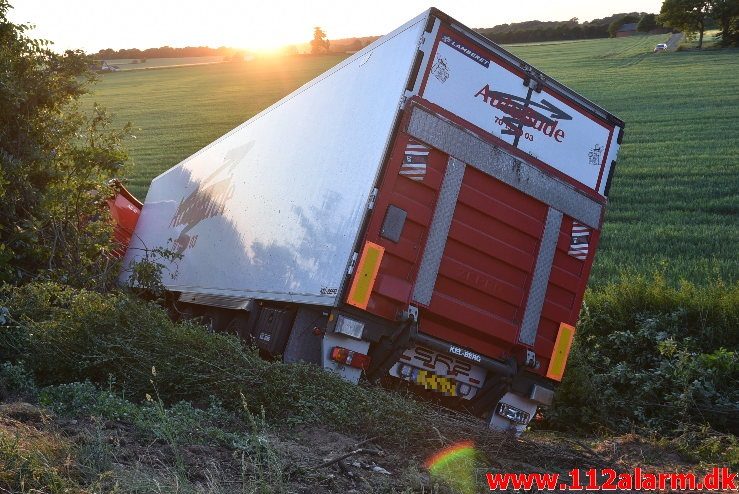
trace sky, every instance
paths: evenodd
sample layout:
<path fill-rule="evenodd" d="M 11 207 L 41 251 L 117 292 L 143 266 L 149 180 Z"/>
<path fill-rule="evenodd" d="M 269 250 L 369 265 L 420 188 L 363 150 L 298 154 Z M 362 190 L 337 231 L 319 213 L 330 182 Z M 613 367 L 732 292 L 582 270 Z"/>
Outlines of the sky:
<path fill-rule="evenodd" d="M 106 48 L 144 48 L 164 46 L 225 46 L 255 50 L 267 50 L 290 44 L 301 44 L 311 39 L 313 26 L 321 26 L 330 39 L 335 39 L 385 34 L 433 5 L 469 27 L 476 28 L 529 20 L 567 20 L 576 16 L 581 22 L 621 12 L 640 11 L 658 13 L 663 0 L 520 0 L 516 2 L 456 0 L 403 0 L 375 0 L 358 2 L 335 0 L 241 0 L 9 0 L 13 8 L 8 16 L 15 23 L 30 23 L 37 26 L 30 35 L 52 41 L 56 50 L 79 48 L 91 53 Z"/>

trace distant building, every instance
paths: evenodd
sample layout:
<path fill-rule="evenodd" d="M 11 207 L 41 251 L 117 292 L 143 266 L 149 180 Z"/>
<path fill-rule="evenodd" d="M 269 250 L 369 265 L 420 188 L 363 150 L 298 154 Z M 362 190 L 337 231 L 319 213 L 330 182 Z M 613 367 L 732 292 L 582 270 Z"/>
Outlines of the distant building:
<path fill-rule="evenodd" d="M 621 26 L 616 33 L 616 37 L 624 37 L 633 35 L 637 33 L 637 23 L 626 23 Z"/>

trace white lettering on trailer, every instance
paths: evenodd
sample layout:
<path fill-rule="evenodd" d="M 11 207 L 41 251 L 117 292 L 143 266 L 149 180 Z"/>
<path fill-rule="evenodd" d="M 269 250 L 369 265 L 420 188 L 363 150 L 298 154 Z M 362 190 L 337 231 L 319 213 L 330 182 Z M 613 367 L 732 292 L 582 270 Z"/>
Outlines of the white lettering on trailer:
<path fill-rule="evenodd" d="M 485 67 L 489 66 L 490 62 L 488 59 L 482 56 L 450 36 L 446 35 L 442 37 L 442 41 L 464 55 Z"/>
<path fill-rule="evenodd" d="M 449 353 L 456 355 L 461 356 L 467 359 L 477 362 L 481 362 L 481 356 L 468 350 L 463 349 L 453 345 L 449 347 Z"/>
<path fill-rule="evenodd" d="M 435 60 L 444 60 L 445 77 L 439 79 L 432 65 L 432 77 L 428 77 L 421 96 L 545 163 L 586 186 L 603 194 L 607 180 L 607 160 L 610 148 L 616 146 L 613 129 L 545 88 L 539 94 L 524 84 L 526 75 L 518 73 L 491 55 L 489 59 L 470 43 L 466 44 L 461 37 L 443 34 L 436 46 Z"/>

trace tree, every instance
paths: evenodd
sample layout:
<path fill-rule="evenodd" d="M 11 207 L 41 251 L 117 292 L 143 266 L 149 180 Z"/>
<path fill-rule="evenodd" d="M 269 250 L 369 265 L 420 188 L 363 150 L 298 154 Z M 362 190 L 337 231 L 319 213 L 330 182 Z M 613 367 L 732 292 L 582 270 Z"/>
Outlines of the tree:
<path fill-rule="evenodd" d="M 11 7 L 7 0 L 0 0 L 0 281 L 17 283 L 38 278 L 61 280 L 71 284 L 99 289 L 111 281 L 116 271 L 104 250 L 112 248 L 110 223 L 96 203 L 110 194 L 105 181 L 119 172 L 126 156 L 121 147 L 121 139 L 128 132 L 129 126 L 120 131 L 110 131 L 110 120 L 105 111 L 96 106 L 89 117 L 75 106 L 95 77 L 90 68 L 92 60 L 80 51 L 69 50 L 61 54 L 51 51 L 49 42 L 30 38 L 25 34 L 31 26 L 11 23 L 6 16 Z"/>
<path fill-rule="evenodd" d="M 314 29 L 314 33 L 313 38 L 310 43 L 311 47 L 311 54 L 323 54 L 328 52 L 329 50 L 330 43 L 326 36 L 325 32 L 320 27 L 316 26 Z"/>
<path fill-rule="evenodd" d="M 699 33 L 698 45 L 698 49 L 702 49 L 702 44 L 705 28 L 705 23 L 711 9 L 711 0 L 665 0 L 662 5 L 659 17 L 660 22 L 682 31 L 689 35 Z"/>
<path fill-rule="evenodd" d="M 649 32 L 657 27 L 656 14 L 649 13 L 642 16 L 638 23 L 637 28 L 638 32 Z"/>
<path fill-rule="evenodd" d="M 721 39 L 721 45 L 726 46 L 739 45 L 739 0 L 712 0 L 711 4 L 711 16 L 718 21 L 721 27 L 721 31 L 718 35 Z"/>
<path fill-rule="evenodd" d="M 633 23 L 639 22 L 639 18 L 634 15 L 627 15 L 613 21 L 608 28 L 608 32 L 610 37 L 616 37 L 617 32 L 624 24 Z"/>

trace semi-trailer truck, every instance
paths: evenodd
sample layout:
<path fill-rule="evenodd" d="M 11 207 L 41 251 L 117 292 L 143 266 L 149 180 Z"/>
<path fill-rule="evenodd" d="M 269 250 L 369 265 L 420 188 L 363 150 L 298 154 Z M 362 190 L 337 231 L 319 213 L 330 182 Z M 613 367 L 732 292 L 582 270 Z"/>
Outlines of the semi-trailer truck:
<path fill-rule="evenodd" d="M 155 248 L 167 248 L 179 254 L 163 284 L 178 311 L 204 317 L 215 330 L 231 331 L 256 344 L 263 353 L 289 361 L 313 362 L 356 383 L 360 378 L 402 380 L 486 419 L 492 428 L 523 430 L 541 405 L 549 405 L 563 375 L 600 233 L 625 122 L 433 7 L 332 68 L 152 180 L 143 206 L 124 191 L 109 204 L 122 229 L 116 236 L 130 242 L 122 264 L 137 263 Z M 120 282 L 128 282 L 125 268 Z"/>

